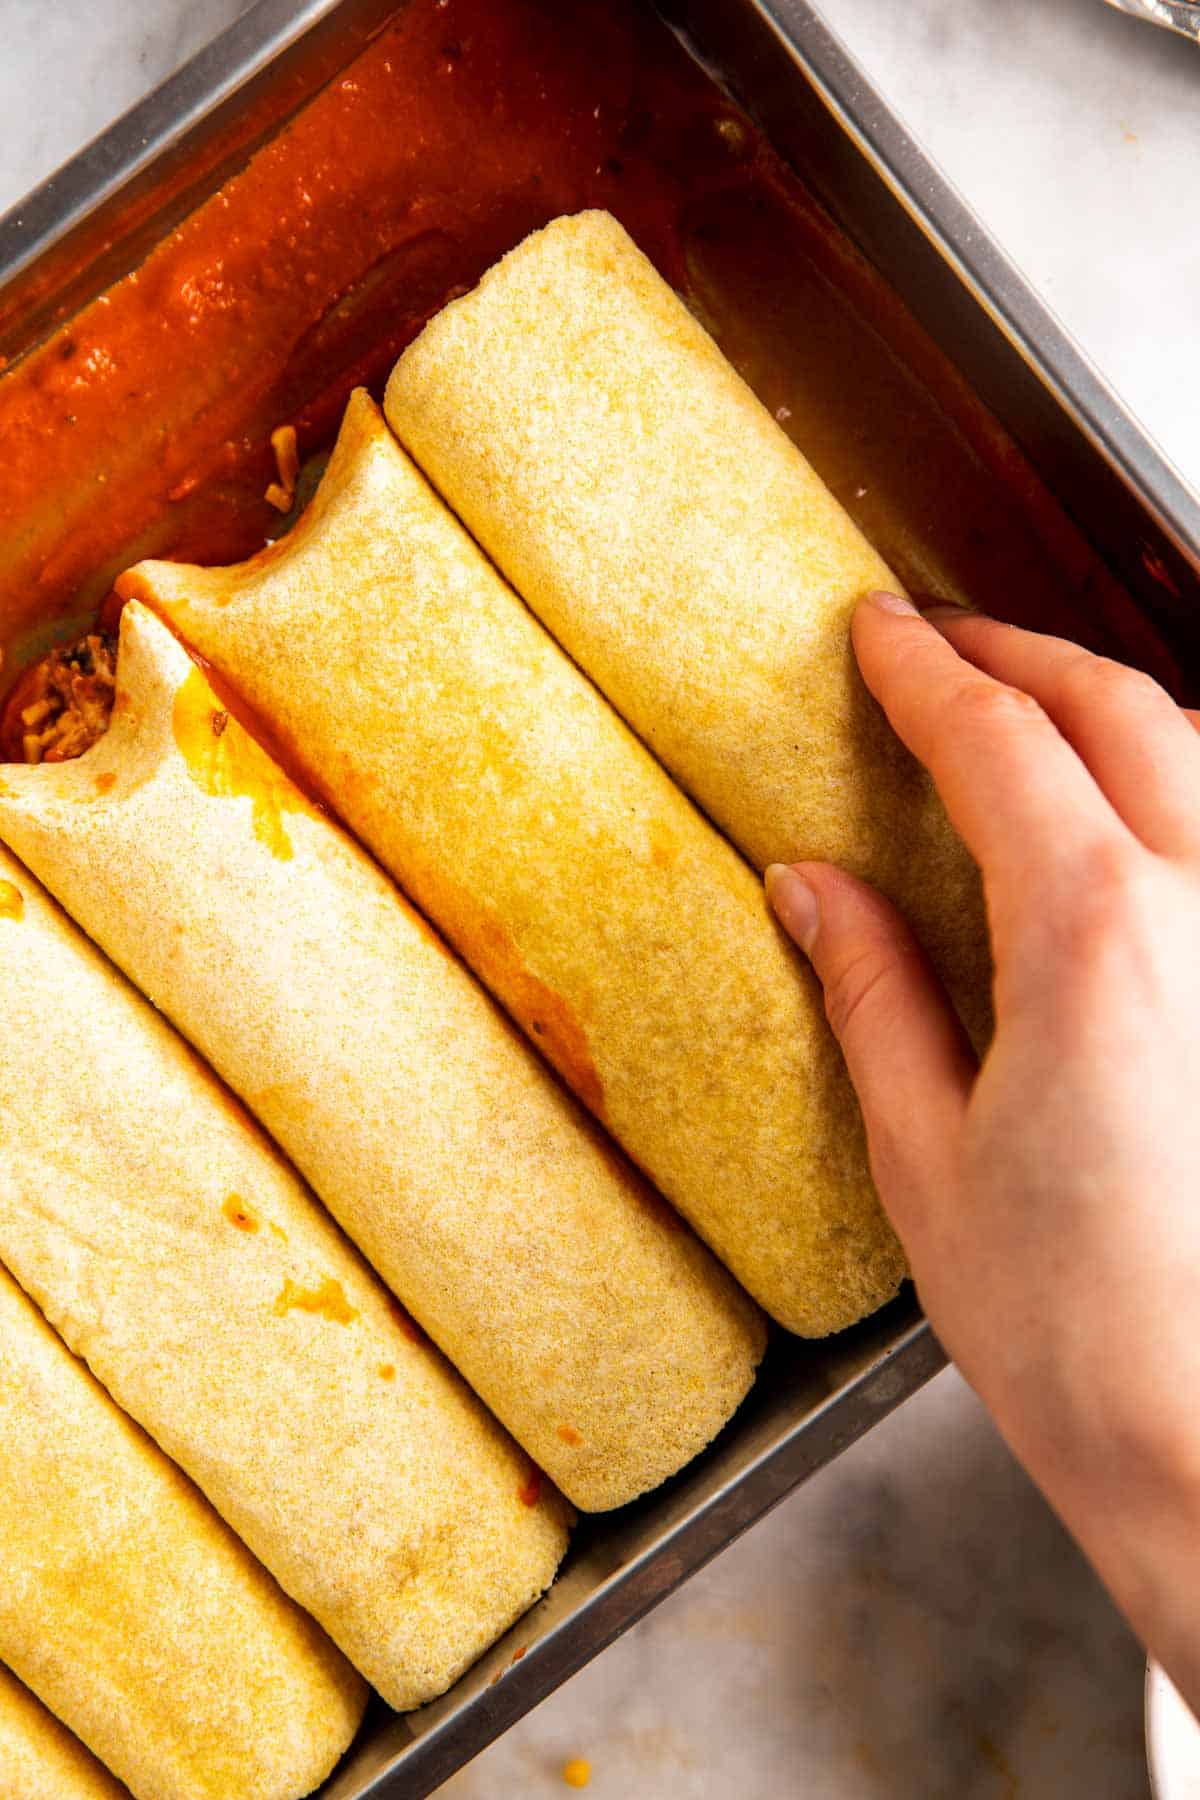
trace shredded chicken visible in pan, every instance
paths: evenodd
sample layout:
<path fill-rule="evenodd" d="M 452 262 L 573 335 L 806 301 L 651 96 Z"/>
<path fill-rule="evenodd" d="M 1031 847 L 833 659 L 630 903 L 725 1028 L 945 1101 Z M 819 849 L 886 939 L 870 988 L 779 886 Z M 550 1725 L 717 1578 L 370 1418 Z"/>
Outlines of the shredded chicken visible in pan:
<path fill-rule="evenodd" d="M 60 762 L 81 755 L 106 732 L 115 696 L 116 636 L 105 632 L 92 632 L 72 646 L 52 650 L 38 665 L 32 687 L 24 694 L 20 714 L 22 751 L 26 763 Z"/>
<path fill-rule="evenodd" d="M 268 485 L 264 498 L 285 515 L 293 508 L 300 467 L 296 429 L 289 424 L 276 428 L 271 435 L 271 445 L 276 461 L 278 480 Z"/>
<path fill-rule="evenodd" d="M 53 649 L 35 665 L 24 670 L 0 703 L 0 761 L 33 763 L 65 761 L 82 755 L 107 731 L 115 698 L 116 632 L 97 627 L 71 645 Z M 277 475 L 264 496 L 283 515 L 297 512 L 311 497 L 328 456 L 311 456 L 301 471 L 296 428 L 282 424 L 270 434 Z M 115 596 L 110 595 L 100 619 L 116 621 Z M 4 649 L 0 645 L 0 670 L 4 662 Z M 288 529 L 291 519 L 279 528 Z"/>

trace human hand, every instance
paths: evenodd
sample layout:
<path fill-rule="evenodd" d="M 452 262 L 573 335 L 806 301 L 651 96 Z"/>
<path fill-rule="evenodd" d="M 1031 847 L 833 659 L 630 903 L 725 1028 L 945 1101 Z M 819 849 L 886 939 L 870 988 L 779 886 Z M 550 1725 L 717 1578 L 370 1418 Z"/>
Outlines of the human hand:
<path fill-rule="evenodd" d="M 811 958 L 863 1108 L 876 1186 L 906 1249 L 923 1305 L 944 1344 L 1142 1635 L 1196 1708 L 1200 1696 L 1200 1186 L 1200 719 L 1181 711 L 1151 679 L 1068 644 L 945 607 L 923 617 L 897 596 L 877 596 L 857 609 L 852 634 L 861 672 L 901 738 L 931 772 L 951 818 L 982 869 L 995 965 L 995 1035 L 980 1067 L 908 926 L 880 895 L 829 864 L 769 870 L 767 886 L 780 921 Z"/>

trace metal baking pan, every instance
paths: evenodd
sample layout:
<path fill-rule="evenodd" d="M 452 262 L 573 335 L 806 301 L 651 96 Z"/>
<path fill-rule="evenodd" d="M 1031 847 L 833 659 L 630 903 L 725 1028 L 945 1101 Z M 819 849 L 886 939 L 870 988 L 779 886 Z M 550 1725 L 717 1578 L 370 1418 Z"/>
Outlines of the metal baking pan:
<path fill-rule="evenodd" d="M 849 238 L 870 260 L 1015 445 L 1134 601 L 1134 610 L 1183 672 L 1200 668 L 1200 502 L 1173 471 L 847 55 L 807 0 L 668 0 L 661 10 L 686 43 L 747 108 Z M 907 1293 L 865 1325 L 821 1345 L 775 1340 L 751 1398 L 713 1448 L 665 1488 L 617 1514 L 583 1520 L 554 1589 L 442 1699 L 402 1719 L 376 1705 L 355 1747 L 324 1789 L 326 1800 L 419 1800 L 937 1371 L 945 1358 Z M 0 222 L 0 356 L 10 361 L 123 273 L 359 49 L 394 6 L 381 0 L 259 0 L 239 22 Z"/>
<path fill-rule="evenodd" d="M 1200 43 L 1200 5 L 1193 0 L 1109 0 L 1109 4 L 1135 17 L 1176 32 Z"/>

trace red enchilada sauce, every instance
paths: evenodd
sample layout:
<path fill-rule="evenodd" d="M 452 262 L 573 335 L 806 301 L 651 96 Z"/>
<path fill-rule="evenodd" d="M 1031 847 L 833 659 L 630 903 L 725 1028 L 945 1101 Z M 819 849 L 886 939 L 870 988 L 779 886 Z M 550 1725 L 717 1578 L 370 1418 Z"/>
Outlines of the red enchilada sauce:
<path fill-rule="evenodd" d="M 362 53 L 128 275 L 0 377 L 1 687 L 52 643 L 76 640 L 100 611 L 114 625 L 113 577 L 146 554 L 212 563 L 241 560 L 281 530 L 277 428 L 294 428 L 300 458 L 331 440 L 351 386 L 364 382 L 378 393 L 394 358 L 430 316 L 536 225 L 587 205 L 610 208 L 697 311 L 901 576 L 920 590 L 965 597 L 1009 617 L 1020 613 L 1089 640 L 1137 639 L 1136 615 L 953 372 L 752 127 L 646 9 L 609 0 L 410 0 Z M 3 718 L 0 756 L 23 758 L 25 682 Z"/>
<path fill-rule="evenodd" d="M 528 1507 L 536 1506 L 541 1496 L 545 1478 L 541 1469 L 531 1461 L 525 1478 L 518 1490 L 518 1497 L 522 1504 Z"/>

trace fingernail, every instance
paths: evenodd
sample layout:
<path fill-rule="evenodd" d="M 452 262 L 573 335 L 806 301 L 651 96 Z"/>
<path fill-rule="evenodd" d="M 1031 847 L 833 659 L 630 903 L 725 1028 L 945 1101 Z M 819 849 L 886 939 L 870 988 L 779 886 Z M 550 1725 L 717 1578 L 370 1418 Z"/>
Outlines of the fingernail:
<path fill-rule="evenodd" d="M 820 923 L 819 904 L 815 889 L 789 865 L 773 864 L 766 869 L 764 878 L 768 899 L 782 926 L 807 954 L 811 952 Z"/>
<path fill-rule="evenodd" d="M 869 603 L 879 610 L 896 615 L 913 616 L 917 614 L 917 609 L 910 600 L 899 594 L 884 590 L 877 590 L 869 593 L 866 597 Z"/>

